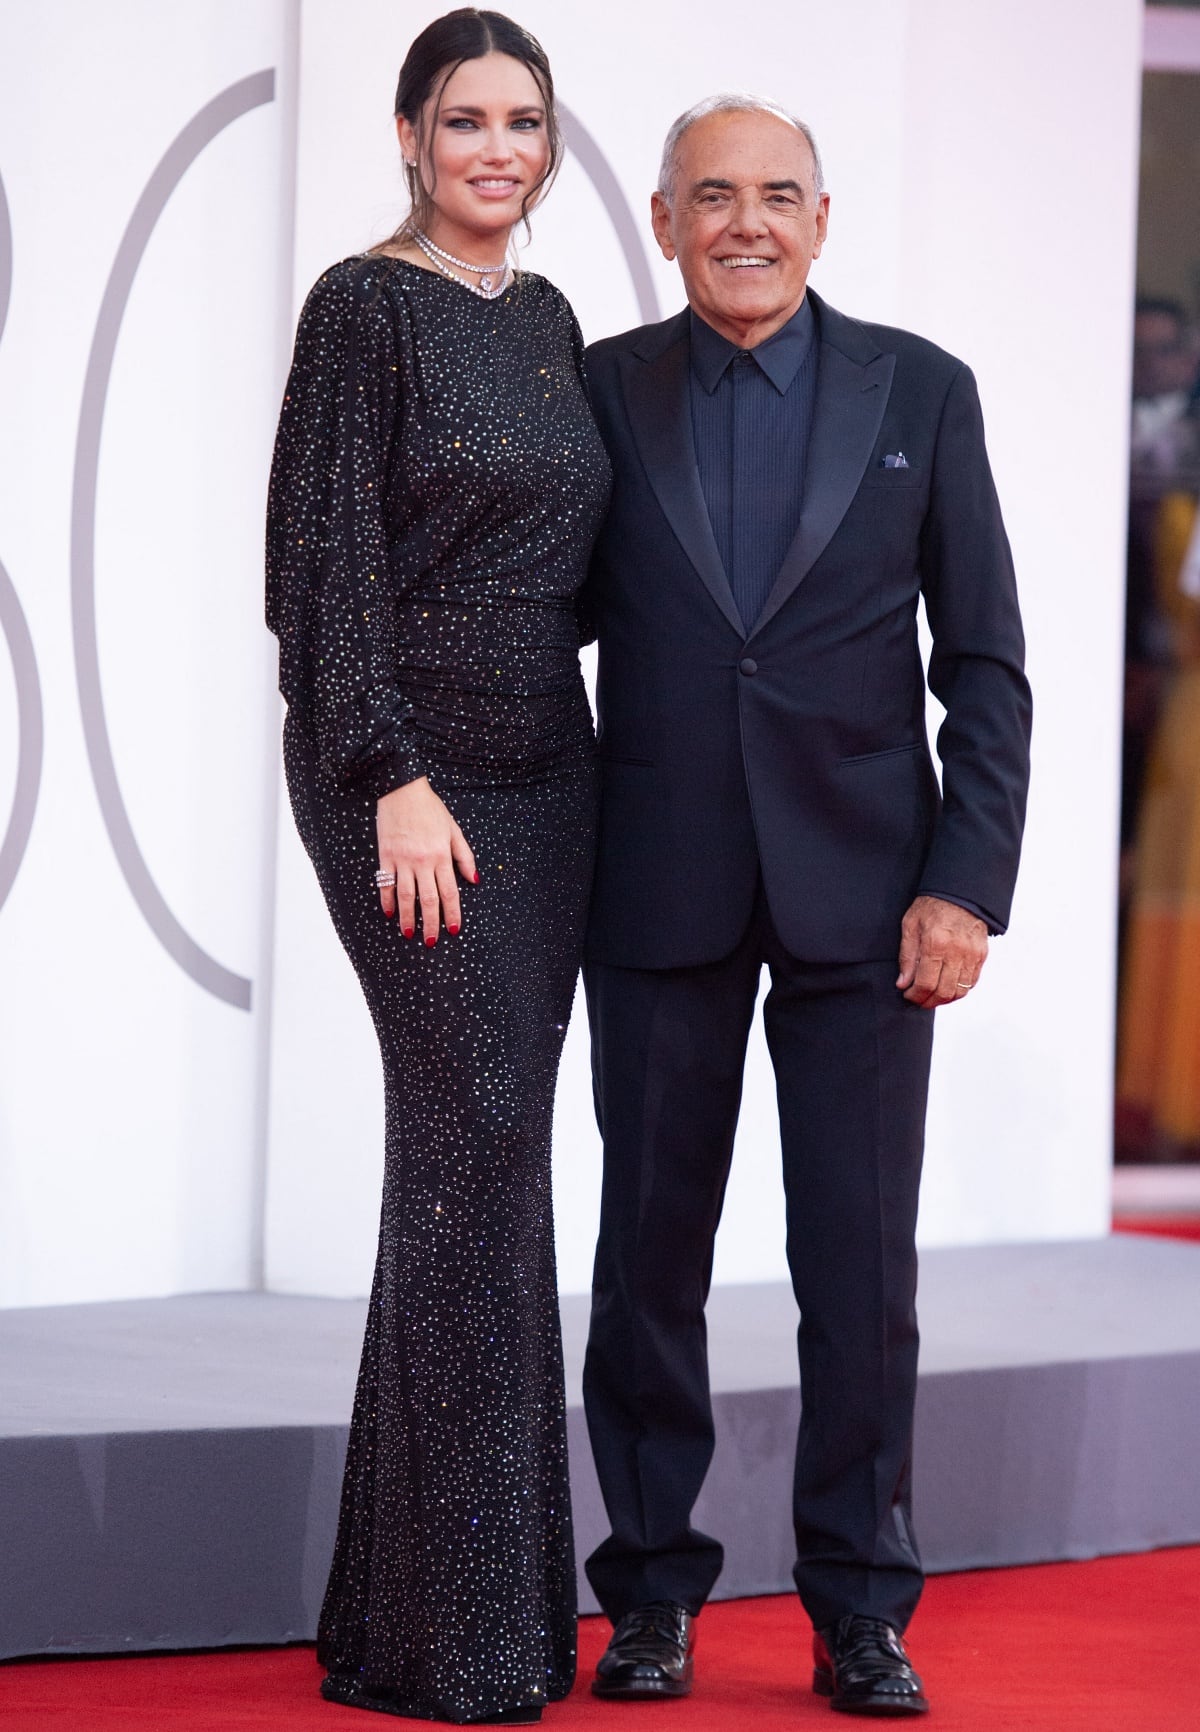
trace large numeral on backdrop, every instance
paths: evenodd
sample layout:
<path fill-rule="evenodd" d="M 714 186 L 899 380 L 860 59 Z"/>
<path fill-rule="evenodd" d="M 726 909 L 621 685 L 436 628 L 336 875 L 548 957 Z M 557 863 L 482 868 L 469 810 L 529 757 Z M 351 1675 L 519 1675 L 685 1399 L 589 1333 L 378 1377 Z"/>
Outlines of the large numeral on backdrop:
<path fill-rule="evenodd" d="M 105 405 L 120 328 L 138 267 L 164 208 L 189 167 L 216 136 L 244 114 L 275 99 L 275 74 L 270 69 L 238 81 L 209 102 L 183 129 L 160 160 L 137 203 L 118 248 L 100 308 L 87 367 L 79 419 L 72 500 L 71 555 L 72 618 L 77 686 L 88 758 L 102 816 L 119 865 L 139 909 L 164 948 L 197 984 L 234 1007 L 250 1009 L 253 984 L 212 958 L 184 929 L 155 883 L 136 839 L 121 793 L 104 711 L 95 606 L 95 537 L 97 476 Z M 36 796 L 41 754 L 41 712 L 28 637 L 15 595 L 0 567 L 0 619 L 12 645 L 19 700 L 23 699 L 22 752 L 13 817 L 0 856 L 0 903 L 23 850 Z M 603 153 L 576 116 L 563 111 L 565 138 L 602 198 L 625 255 L 642 316 L 649 321 L 659 317 L 652 277 L 630 207 Z M 7 297 L 0 275 L 0 309 Z"/>
<path fill-rule="evenodd" d="M 32 827 L 40 783 L 43 749 L 43 716 L 39 680 L 33 643 L 17 593 L 4 566 L 0 562 L 0 629 L 6 638 L 13 671 L 18 717 L 18 754 L 12 807 L 0 844 L 0 909 L 5 903 L 21 865 Z M 0 178 L 0 334 L 2 338 L 9 306 L 13 269 L 12 231 L 4 185 Z"/>
<path fill-rule="evenodd" d="M 184 930 L 155 883 L 137 842 L 121 794 L 105 717 L 99 663 L 95 600 L 96 489 L 103 420 L 114 355 L 125 309 L 144 252 L 166 205 L 188 169 L 209 143 L 241 116 L 275 99 L 275 73 L 268 69 L 236 82 L 203 107 L 176 137 L 153 172 L 133 212 L 119 246 L 101 304 L 86 371 L 77 436 L 71 523 L 71 597 L 77 688 L 90 767 L 103 819 L 122 873 L 140 911 L 167 952 L 198 985 L 230 1005 L 249 1010 L 253 984 L 216 961 Z"/>
<path fill-rule="evenodd" d="M 659 320 L 660 311 L 652 275 L 638 224 L 622 188 L 603 151 L 573 112 L 559 103 L 559 115 L 565 142 L 588 176 L 606 209 L 624 254 L 643 321 L 650 323 Z"/>

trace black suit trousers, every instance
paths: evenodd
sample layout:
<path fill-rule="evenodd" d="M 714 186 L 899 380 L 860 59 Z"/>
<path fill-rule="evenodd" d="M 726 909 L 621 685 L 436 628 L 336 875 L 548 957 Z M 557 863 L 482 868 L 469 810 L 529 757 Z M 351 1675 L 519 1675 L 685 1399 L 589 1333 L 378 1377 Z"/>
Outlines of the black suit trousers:
<path fill-rule="evenodd" d="M 884 1617 L 903 1630 L 917 1604 L 923 1580 L 910 1519 L 911 1449 L 917 1363 L 915 1228 L 934 1014 L 907 1004 L 894 986 L 897 963 L 803 964 L 783 950 L 760 891 L 751 925 L 733 953 L 716 963 L 671 970 L 635 970 L 592 962 L 585 967 L 597 1111 L 604 1143 L 602 1208 L 584 1386 L 588 1427 L 612 1532 L 586 1563 L 590 1582 L 610 1619 L 654 1599 L 671 1599 L 698 1613 L 722 1568 L 722 1546 L 692 1526 L 691 1515 L 714 1449 L 704 1312 L 740 1100 L 746 1044 L 763 964 L 771 971 L 763 1019 L 777 1084 L 787 1221 L 787 1257 L 800 1314 L 798 1337 L 802 1404 L 794 1478 L 795 1578 L 802 1602 L 818 1629 L 850 1611 Z"/>

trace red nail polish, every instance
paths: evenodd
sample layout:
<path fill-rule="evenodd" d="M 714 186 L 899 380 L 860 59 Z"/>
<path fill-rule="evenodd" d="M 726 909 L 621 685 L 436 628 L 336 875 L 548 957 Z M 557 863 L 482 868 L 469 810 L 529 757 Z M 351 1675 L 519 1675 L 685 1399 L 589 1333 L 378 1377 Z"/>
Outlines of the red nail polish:
<path fill-rule="evenodd" d="M 480 875 L 477 869 L 473 877 L 473 883 L 478 885 L 480 881 Z"/>
<path fill-rule="evenodd" d="M 458 925 L 449 925 L 447 929 L 450 935 L 457 935 L 460 929 Z"/>
<path fill-rule="evenodd" d="M 425 943 L 426 947 L 434 947 L 437 941 L 436 935 L 430 935 L 425 938 Z"/>
<path fill-rule="evenodd" d="M 414 935 L 414 928 L 402 928 L 403 936 L 407 939 L 411 939 Z"/>

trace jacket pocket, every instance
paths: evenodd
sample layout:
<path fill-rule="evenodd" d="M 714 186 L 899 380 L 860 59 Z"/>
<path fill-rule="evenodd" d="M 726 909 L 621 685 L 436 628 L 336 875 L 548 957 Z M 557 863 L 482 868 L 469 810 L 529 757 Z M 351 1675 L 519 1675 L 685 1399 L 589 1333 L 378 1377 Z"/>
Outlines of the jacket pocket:
<path fill-rule="evenodd" d="M 916 741 L 902 745 L 890 747 L 877 751 L 845 757 L 839 761 L 839 769 L 863 764 L 872 763 L 917 752 L 922 749 L 924 742 Z"/>
<path fill-rule="evenodd" d="M 927 472 L 921 465 L 911 465 L 905 468 L 883 469 L 877 467 L 869 469 L 860 481 L 860 488 L 896 491 L 903 492 L 922 487 L 926 484 Z"/>

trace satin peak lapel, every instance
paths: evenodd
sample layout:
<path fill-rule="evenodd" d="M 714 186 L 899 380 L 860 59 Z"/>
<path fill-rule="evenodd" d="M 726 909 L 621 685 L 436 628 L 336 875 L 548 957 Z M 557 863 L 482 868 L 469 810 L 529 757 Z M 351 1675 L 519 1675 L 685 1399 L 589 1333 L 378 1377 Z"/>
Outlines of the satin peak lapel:
<path fill-rule="evenodd" d="M 845 515 L 863 477 L 882 424 L 895 368 L 895 356 L 878 351 L 864 363 L 850 358 L 841 349 L 824 342 L 821 351 L 806 472 L 804 501 L 798 529 L 751 636 L 761 630 L 795 591 L 825 549 Z"/>
<path fill-rule="evenodd" d="M 708 592 L 740 640 L 747 633 L 735 603 L 711 525 L 700 482 L 693 441 L 689 389 L 689 347 L 684 335 L 651 360 L 625 356 L 623 367 L 628 412 L 637 448 L 659 503 L 674 532 Z"/>

